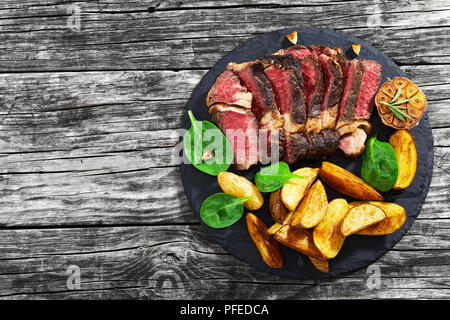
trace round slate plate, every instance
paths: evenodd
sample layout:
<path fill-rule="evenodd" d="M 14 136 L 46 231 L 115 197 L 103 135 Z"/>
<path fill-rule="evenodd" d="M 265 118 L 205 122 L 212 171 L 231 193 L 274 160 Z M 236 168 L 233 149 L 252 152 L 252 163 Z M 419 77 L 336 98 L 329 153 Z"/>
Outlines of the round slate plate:
<path fill-rule="evenodd" d="M 416 174 L 412 183 L 407 189 L 400 191 L 391 191 L 382 194 L 386 201 L 393 202 L 404 206 L 408 218 L 401 229 L 390 235 L 366 237 L 354 235 L 347 238 L 338 256 L 330 261 L 328 274 L 321 273 L 314 268 L 307 257 L 280 244 L 284 260 L 284 267 L 280 269 L 269 268 L 263 261 L 248 233 L 244 217 L 232 226 L 222 229 L 214 229 L 204 225 L 210 233 L 226 250 L 239 259 L 261 270 L 281 276 L 297 279 L 314 279 L 332 276 L 356 270 L 372 263 L 393 247 L 409 229 L 420 211 L 428 191 L 432 175 L 433 161 L 433 139 L 428 116 L 426 112 L 419 124 L 411 130 L 417 146 L 418 156 L 418 165 Z M 362 43 L 359 59 L 365 58 L 375 60 L 383 65 L 383 83 L 389 78 L 406 75 L 392 60 L 371 46 L 356 38 L 330 30 L 323 29 L 299 27 L 270 32 L 254 38 L 239 46 L 223 57 L 204 77 L 193 93 L 188 105 L 198 120 L 212 121 L 205 104 L 205 98 L 217 76 L 225 70 L 226 65 L 230 62 L 240 63 L 253 60 L 291 45 L 284 36 L 295 30 L 300 34 L 298 44 L 303 45 L 317 44 L 332 47 L 341 47 L 345 52 L 348 59 L 356 58 L 351 48 L 352 43 Z M 201 204 L 208 196 L 221 191 L 215 178 L 199 171 L 189 164 L 181 164 L 181 171 L 183 184 L 193 209 L 199 218 Z M 345 158 L 338 152 L 326 160 L 343 167 L 359 176 L 362 161 L 361 156 L 351 160 Z M 371 134 L 378 132 L 379 140 L 386 141 L 393 132 L 391 128 L 383 126 L 375 110 L 372 117 L 373 128 Z M 265 205 L 255 213 L 269 226 L 273 224 L 267 205 L 269 194 L 265 194 Z M 259 166 L 253 166 L 250 170 L 238 173 L 253 181 L 255 173 L 259 170 Z M 320 167 L 321 161 L 315 162 L 301 162 L 291 167 L 292 171 L 303 166 Z M 325 186 L 329 201 L 342 195 Z M 191 126 L 186 113 L 184 120 L 183 127 L 187 129 Z"/>

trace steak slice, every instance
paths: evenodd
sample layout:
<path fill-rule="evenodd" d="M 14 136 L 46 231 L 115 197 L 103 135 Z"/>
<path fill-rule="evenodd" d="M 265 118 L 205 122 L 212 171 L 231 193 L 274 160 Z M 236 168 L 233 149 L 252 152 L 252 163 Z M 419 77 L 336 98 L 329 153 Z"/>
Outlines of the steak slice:
<path fill-rule="evenodd" d="M 363 73 L 364 69 L 362 64 L 359 60 L 355 59 L 353 60 L 340 60 L 340 64 L 342 68 L 344 84 L 343 94 L 340 102 L 338 119 L 336 127 L 337 128 L 350 123 L 355 120 L 356 110 L 357 105 L 360 94 Z"/>
<path fill-rule="evenodd" d="M 330 156 L 336 152 L 339 146 L 340 141 L 339 140 L 339 135 L 337 131 L 335 130 L 329 129 L 325 129 L 320 132 L 320 134 L 322 137 L 325 144 L 325 149 L 324 156 L 326 157 Z"/>
<path fill-rule="evenodd" d="M 259 61 L 255 61 L 251 62 L 247 62 L 239 64 L 232 62 L 228 64 L 227 69 L 231 71 L 238 76 L 241 81 L 252 95 L 252 101 L 251 110 L 258 121 L 266 115 L 265 124 L 268 120 L 273 120 L 279 123 L 270 126 L 278 127 L 282 127 L 282 118 L 278 111 L 271 85 L 264 72 L 263 67 Z M 270 112 L 270 117 L 266 114 Z"/>
<path fill-rule="evenodd" d="M 382 65 L 377 62 L 373 60 L 362 60 L 364 70 L 359 98 L 357 104 L 355 119 L 364 119 L 369 120 L 372 113 L 374 105 L 374 98 L 379 88 L 382 75 Z"/>
<path fill-rule="evenodd" d="M 234 165 L 237 170 L 246 170 L 252 165 L 256 164 L 258 161 L 258 124 L 255 117 L 249 109 L 241 108 L 219 103 L 212 106 L 209 111 L 212 116 L 213 121 L 224 134 L 232 144 L 234 152 Z"/>
<path fill-rule="evenodd" d="M 321 129 L 321 106 L 323 98 L 323 92 L 324 88 L 323 81 L 323 76 L 319 61 L 317 52 L 307 47 L 298 45 L 283 49 L 276 52 L 277 55 L 290 55 L 299 60 L 302 72 L 303 84 L 305 95 L 305 102 L 308 119 L 306 125 L 306 131 L 310 133 L 312 131 L 318 133 Z"/>
<path fill-rule="evenodd" d="M 290 55 L 283 56 L 279 55 L 270 55 L 260 58 L 261 63 L 265 67 L 264 71 L 271 84 L 277 107 L 284 119 L 284 130 L 287 132 L 293 132 L 304 131 L 307 119 L 306 114 L 302 75 L 298 61 Z"/>
<path fill-rule="evenodd" d="M 321 108 L 322 119 L 321 128 L 323 129 L 330 128 L 334 128 L 336 124 L 338 114 L 339 104 L 340 103 L 343 91 L 343 75 L 339 63 L 334 59 L 326 54 L 321 53 L 319 57 L 324 79 L 324 93 Z"/>
<path fill-rule="evenodd" d="M 281 159 L 289 164 L 292 164 L 307 156 L 310 145 L 307 139 L 303 133 L 284 133 L 281 144 L 283 148 L 284 152 L 284 157 L 279 159 Z"/>
<path fill-rule="evenodd" d="M 207 107 L 209 107 L 215 103 L 224 103 L 238 106 L 246 108 L 251 108 L 252 94 L 248 92 L 246 87 L 241 84 L 239 78 L 230 71 L 226 69 L 223 73 L 218 76 L 214 84 L 208 93 L 206 100 Z"/>

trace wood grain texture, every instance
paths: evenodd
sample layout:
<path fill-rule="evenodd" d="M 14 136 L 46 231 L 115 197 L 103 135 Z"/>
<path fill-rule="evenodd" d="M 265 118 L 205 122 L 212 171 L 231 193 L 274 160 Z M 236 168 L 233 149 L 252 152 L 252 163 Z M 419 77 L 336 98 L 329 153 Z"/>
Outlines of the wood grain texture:
<path fill-rule="evenodd" d="M 450 3 L 444 0 L 426 1 L 305 1 L 242 0 L 222 1 L 205 0 L 183 1 L 87 1 L 31 0 L 23 1 L 4 0 L 0 4 L 0 177 L 0 299 L 72 298 L 211 299 L 222 297 L 236 299 L 443 298 L 450 299 L 450 163 L 450 68 Z M 182 186 L 176 153 L 185 105 L 195 87 L 209 68 L 234 47 L 261 33 L 298 25 L 331 28 L 364 40 L 391 57 L 426 94 L 435 143 L 434 172 L 430 190 L 420 215 L 404 238 L 389 252 L 374 264 L 381 272 L 381 286 L 375 289 L 368 284 L 370 270 L 364 269 L 335 278 L 318 281 L 295 281 L 265 274 L 235 259 L 212 240 L 191 210 Z M 72 265 L 79 266 L 81 275 L 81 289 L 69 290 L 67 268 Z M 80 30 L 73 30 L 74 7 L 80 11 Z"/>

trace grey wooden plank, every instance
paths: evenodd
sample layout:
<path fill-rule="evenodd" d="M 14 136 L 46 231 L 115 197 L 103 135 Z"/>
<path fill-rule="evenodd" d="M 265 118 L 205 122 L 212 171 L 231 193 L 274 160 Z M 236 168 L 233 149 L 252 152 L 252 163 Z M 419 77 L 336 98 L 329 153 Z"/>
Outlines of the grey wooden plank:
<path fill-rule="evenodd" d="M 117 298 L 205 299 L 220 296 L 233 299 L 300 298 L 304 299 L 325 298 L 394 298 L 404 297 L 425 298 L 449 298 L 450 276 L 447 271 L 450 262 L 448 229 L 450 219 L 438 225 L 433 225 L 435 232 L 430 232 L 427 222 L 417 221 L 411 230 L 395 248 L 375 263 L 381 274 L 381 286 L 377 289 L 367 285 L 371 271 L 365 268 L 354 273 L 317 282 L 309 280 L 291 280 L 266 274 L 237 260 L 212 241 L 201 226 L 158 226 L 152 227 L 4 230 L 0 230 L 0 254 L 2 262 L 0 266 L 0 298 L 78 298 L 82 297 Z M 80 268 L 81 283 L 79 290 L 69 290 L 67 268 L 74 265 Z M 430 243 L 424 246 L 417 247 L 417 243 Z M 434 250 L 423 250 L 432 246 Z"/>
<path fill-rule="evenodd" d="M 164 11 L 148 12 L 147 8 L 152 6 L 152 2 L 132 3 L 115 2 L 106 4 L 94 2 L 76 2 L 81 11 L 81 31 L 73 31 L 67 25 L 69 17 L 67 10 L 68 5 L 58 2 L 38 3 L 29 0 L 26 5 L 3 3 L 5 9 L 0 11 L 0 33 L 4 41 L 0 45 L 0 71 L 80 70 L 209 68 L 227 52 L 254 35 L 283 28 L 298 26 L 300 20 L 302 25 L 336 29 L 361 38 L 387 54 L 400 64 L 449 63 L 449 56 L 445 49 L 449 44 L 450 9 L 446 1 L 434 1 L 432 5 L 427 1 L 399 1 L 395 2 L 375 1 L 369 4 L 363 1 L 328 3 L 312 6 L 302 1 L 287 8 L 270 7 L 220 8 L 221 4 L 189 2 L 194 6 L 201 6 L 195 10 L 171 10 L 176 2 L 163 2 Z"/>

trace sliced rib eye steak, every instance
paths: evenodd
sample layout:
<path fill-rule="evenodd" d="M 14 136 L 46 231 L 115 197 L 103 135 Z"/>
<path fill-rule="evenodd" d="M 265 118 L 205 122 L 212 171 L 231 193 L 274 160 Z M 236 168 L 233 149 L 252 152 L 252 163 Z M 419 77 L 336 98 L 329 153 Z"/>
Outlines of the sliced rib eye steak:
<path fill-rule="evenodd" d="M 212 116 L 214 122 L 230 141 L 233 147 L 234 153 L 234 164 L 237 170 L 246 170 L 252 165 L 257 163 L 259 159 L 258 154 L 258 124 L 252 112 L 248 109 L 241 108 L 219 103 L 212 106 L 209 111 Z"/>
<path fill-rule="evenodd" d="M 342 98 L 340 102 L 339 109 L 338 121 L 336 127 L 337 128 L 350 123 L 355 120 L 356 110 L 357 105 L 360 93 L 361 86 L 363 73 L 364 68 L 362 64 L 359 60 L 355 59 L 350 61 L 346 60 L 341 60 L 340 63 L 342 69 L 344 82 L 344 86 Z"/>
<path fill-rule="evenodd" d="M 318 45 L 313 45 L 308 47 L 314 55 L 315 54 L 318 58 L 320 54 L 324 54 L 329 57 L 331 57 L 335 59 L 341 59 L 345 57 L 341 48 L 331 48 L 326 46 Z"/>
<path fill-rule="evenodd" d="M 284 132 L 293 132 L 304 131 L 306 124 L 306 114 L 302 75 L 298 61 L 290 55 L 283 56 L 279 55 L 270 55 L 260 58 L 261 63 L 265 67 L 264 71 L 271 84 L 275 97 L 276 104 L 280 112 L 284 119 Z"/>
<path fill-rule="evenodd" d="M 209 107 L 215 103 L 224 103 L 232 105 L 240 106 L 246 108 L 251 108 L 252 94 L 248 92 L 246 87 L 242 85 L 238 77 L 229 70 L 225 70 L 223 73 L 218 76 L 214 84 L 210 90 L 207 96 L 206 101 L 207 106 Z"/>
<path fill-rule="evenodd" d="M 339 63 L 331 57 L 325 54 L 320 54 L 319 57 L 324 79 L 324 94 L 321 106 L 322 118 L 321 129 L 334 128 L 336 124 L 338 114 L 339 104 L 341 100 L 343 91 L 343 75 Z"/>

